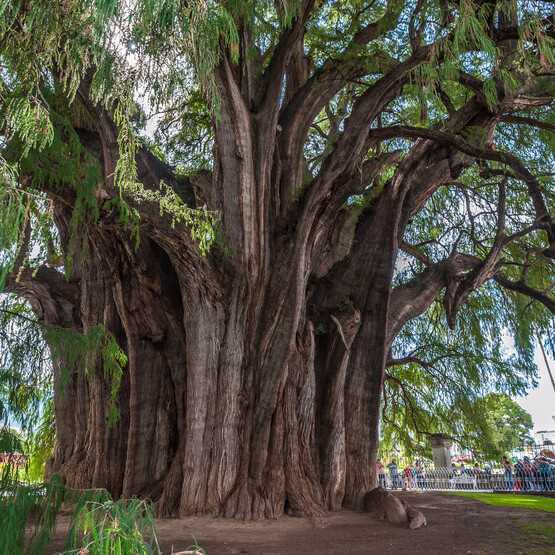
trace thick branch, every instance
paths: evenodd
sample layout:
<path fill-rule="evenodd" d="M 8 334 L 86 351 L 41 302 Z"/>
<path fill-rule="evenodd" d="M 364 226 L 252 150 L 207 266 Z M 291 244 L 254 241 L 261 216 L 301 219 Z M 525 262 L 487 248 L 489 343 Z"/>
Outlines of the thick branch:
<path fill-rule="evenodd" d="M 302 118 L 301 127 L 307 129 L 315 116 L 336 93 L 350 80 L 365 74 L 371 67 L 375 69 L 371 61 L 365 56 L 360 56 L 364 46 L 381 36 L 394 27 L 402 9 L 404 3 L 397 0 L 389 1 L 385 14 L 377 21 L 369 24 L 356 33 L 351 43 L 340 56 L 339 59 L 328 59 L 322 66 L 297 93 L 285 108 L 281 119 L 282 127 L 287 130 L 292 119 L 298 116 Z"/>
<path fill-rule="evenodd" d="M 448 322 L 450 327 L 454 328 L 456 315 L 459 308 L 471 292 L 479 287 L 496 273 L 503 247 L 506 243 L 505 224 L 506 198 L 506 180 L 499 187 L 499 193 L 497 223 L 497 232 L 492 246 L 485 259 L 478 264 L 467 276 L 460 280 L 453 280 L 448 284 L 444 300 L 444 305 Z"/>
<path fill-rule="evenodd" d="M 265 84 L 264 91 L 264 95 L 261 105 L 261 111 L 265 118 L 269 116 L 272 121 L 279 108 L 279 100 L 284 76 L 288 65 L 295 50 L 295 46 L 303 38 L 304 27 L 314 8 L 315 0 L 304 0 L 300 8 L 298 16 L 294 18 L 293 22 L 283 32 L 276 47 L 272 58 L 263 78 Z"/>
<path fill-rule="evenodd" d="M 510 166 L 516 175 L 526 183 L 537 216 L 538 224 L 545 229 L 548 235 L 550 245 L 555 246 L 555 225 L 549 213 L 542 193 L 541 186 L 537 179 L 525 166 L 520 159 L 509 152 L 487 148 L 472 144 L 459 137 L 442 131 L 406 126 L 393 126 L 388 128 L 372 129 L 370 133 L 372 137 L 383 138 L 403 137 L 410 138 L 423 138 L 430 139 L 440 144 L 450 145 L 462 152 L 475 158 L 496 161 Z"/>
<path fill-rule="evenodd" d="M 432 366 L 431 364 L 416 356 L 409 355 L 398 359 L 393 358 L 389 358 L 386 363 L 386 366 L 389 367 L 402 365 L 409 364 L 416 364 L 424 368 L 427 368 Z"/>
<path fill-rule="evenodd" d="M 369 125 L 383 109 L 396 95 L 410 70 L 423 61 L 428 54 L 428 48 L 422 48 L 405 61 L 401 63 L 380 79 L 355 101 L 351 114 L 345 123 L 343 132 L 338 139 L 335 147 L 325 160 L 319 175 L 314 181 L 312 187 L 319 196 L 326 196 L 330 188 L 339 177 L 346 172 L 350 173 L 355 168 L 355 164 L 360 160 L 363 149 L 367 143 Z M 339 196 L 344 195 L 344 190 L 339 190 Z"/>
<path fill-rule="evenodd" d="M 450 281 L 459 279 L 480 264 L 478 259 L 454 252 L 448 259 L 430 266 L 415 276 L 412 280 L 393 289 L 391 296 L 388 323 L 388 340 L 390 344 L 406 322 L 424 313 L 437 297 L 442 289 L 448 286 Z"/>
<path fill-rule="evenodd" d="M 280 136 L 280 156 L 282 160 L 282 178 L 280 186 L 281 215 L 286 213 L 293 199 L 293 193 L 303 182 L 303 148 L 309 128 L 316 116 L 337 93 L 351 80 L 374 71 L 382 71 L 393 68 L 398 63 L 385 54 L 375 54 L 371 59 L 365 55 L 364 46 L 369 42 L 377 38 L 395 25 L 403 3 L 396 1 L 389 2 L 385 15 L 378 21 L 368 25 L 357 33 L 352 42 L 338 59 L 328 59 L 303 86 L 299 87 L 293 97 L 282 110 L 279 121 L 282 130 Z"/>
<path fill-rule="evenodd" d="M 41 266 L 36 270 L 27 268 L 19 272 L 17 276 L 9 275 L 5 285 L 4 292 L 12 293 L 21 297 L 28 301 L 40 321 L 48 324 L 80 329 L 81 324 L 78 316 L 79 304 L 79 286 L 74 282 L 68 281 L 63 274 L 52 268 L 45 266 Z"/>
<path fill-rule="evenodd" d="M 503 122 L 522 125 L 527 125 L 538 128 L 550 131 L 555 133 L 555 124 L 543 121 L 528 117 L 520 116 L 509 115 L 505 115 L 500 118 Z"/>
<path fill-rule="evenodd" d="M 522 280 L 516 281 L 512 281 L 500 274 L 497 274 L 494 278 L 497 283 L 506 289 L 514 291 L 527 296 L 536 300 L 543 304 L 552 314 L 555 314 L 555 299 L 544 293 L 529 286 Z"/>

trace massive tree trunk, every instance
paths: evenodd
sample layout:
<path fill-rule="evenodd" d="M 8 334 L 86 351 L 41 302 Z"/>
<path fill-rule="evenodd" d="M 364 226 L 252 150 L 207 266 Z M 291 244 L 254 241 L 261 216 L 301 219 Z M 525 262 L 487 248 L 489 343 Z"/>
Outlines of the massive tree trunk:
<path fill-rule="evenodd" d="M 439 151 L 432 141 L 420 140 L 384 189 L 362 214 L 345 205 L 345 198 L 367 185 L 385 164 L 397 161 L 396 153 L 376 157 L 365 163 L 363 179 L 356 164 L 368 147 L 368 129 L 354 116 L 346 123 L 347 130 L 309 188 L 301 194 L 303 155 L 293 144 L 305 111 L 292 117 L 274 102 L 258 113 L 249 109 L 235 82 L 230 66 L 225 59 L 218 78 L 222 92 L 221 116 L 215 127 L 215 166 L 213 174 L 179 182 L 168 168 L 143 149 L 137 153 L 138 176 L 145 188 L 156 188 L 163 178 L 191 207 L 203 203 L 221 214 L 223 242 L 203 257 L 186 226 L 173 226 L 154 203 L 129 201 L 141 213 L 139 247 L 127 229 L 116 221 L 112 210 L 102 208 L 99 220 L 87 224 L 77 253 L 70 231 L 72 196 L 52 196 L 63 248 L 74 260 L 71 282 L 49 267 L 35 275 L 23 273 L 11 286 L 26 296 L 43 322 L 86 333 L 99 324 L 115 337 L 128 359 L 117 401 L 119 420 L 108 423 L 111 379 L 103 357 L 88 362 L 93 371 L 67 370 L 63 357 L 55 360 L 56 447 L 48 472 L 61 474 L 70 487 L 104 487 L 117 496 L 143 496 L 156 500 L 160 515 L 212 514 L 251 519 L 292 514 L 317 515 L 346 506 L 359 507 L 362 497 L 374 484 L 373 469 L 378 447 L 379 408 L 386 360 L 392 339 L 406 319 L 422 312 L 447 281 L 444 270 L 411 297 L 392 289 L 394 266 L 407 215 L 441 184 L 454 178 L 468 159 L 447 146 Z M 84 104 L 100 122 L 94 130 L 77 130 L 86 149 L 98 155 L 106 176 L 105 193 L 110 196 L 117 131 L 104 111 L 90 105 L 83 90 Z M 397 86 L 392 76 L 363 97 L 354 110 L 367 119 L 382 109 Z M 455 131 L 476 120 L 476 106 L 452 118 Z"/>
<path fill-rule="evenodd" d="M 138 176 L 145 188 L 156 188 L 163 178 L 192 207 L 202 202 L 220 213 L 224 242 L 203 257 L 186 226 L 173 226 L 152 201 L 133 204 L 141 214 L 139 247 L 110 210 L 102 209 L 100 219 L 85 226 L 81 249 L 76 253 L 70 230 L 72 196 L 52 198 L 65 255 L 73 255 L 74 267 L 70 283 L 52 267 L 33 275 L 23 272 L 11 287 L 26 296 L 43 322 L 86 333 L 99 324 L 113 335 L 129 357 L 117 401 L 119 419 L 112 424 L 107 420 L 112 378 L 101 355 L 87 365 L 94 371 L 67 370 L 63 357 L 55 360 L 56 447 L 48 472 L 61 474 L 70 487 L 104 487 L 117 496 L 144 496 L 155 500 L 161 515 L 215 514 L 241 518 L 276 518 L 284 513 L 314 515 L 346 506 L 357 507 L 376 479 L 372 471 L 377 454 L 380 399 L 387 356 L 394 336 L 406 320 L 422 312 L 448 282 L 454 260 L 430 270 L 435 277 L 410 290 L 391 287 L 399 243 L 410 212 L 472 160 L 447 146 L 439 151 L 433 141 L 420 139 L 386 186 L 364 212 L 345 206 L 345 198 L 373 179 L 385 164 L 397 161 L 395 152 L 366 161 L 363 183 L 355 163 L 367 146 L 368 129 L 351 118 L 349 139 L 340 139 L 335 155 L 325 162 L 313 184 L 291 204 L 291 196 L 302 184 L 288 182 L 282 157 L 277 155 L 277 107 L 260 114 L 249 111 L 225 62 L 221 70 L 222 114 L 216 128 L 214 173 L 179 182 L 164 165 L 143 149 L 137 153 Z M 101 123 L 91 134 L 79 131 L 83 144 L 98 155 L 107 177 L 114 159 L 115 130 L 106 113 L 85 103 Z M 379 87 L 374 98 L 368 95 L 357 109 L 365 113 L 379 111 L 389 98 Z M 452 118 L 454 131 L 476 122 L 477 105 Z M 302 151 L 289 153 L 287 164 L 303 167 Z M 300 126 L 284 114 L 280 128 Z M 290 179 L 302 179 L 299 170 Z"/>
<path fill-rule="evenodd" d="M 341 507 L 350 478 L 348 469 L 370 464 L 369 454 L 376 439 L 369 434 L 369 427 L 344 411 L 357 400 L 360 410 L 371 410 L 372 403 L 347 372 L 350 346 L 361 322 L 356 308 L 321 315 L 308 308 L 309 286 L 295 282 L 295 253 L 289 253 L 264 286 L 248 286 L 243 275 L 204 275 L 201 270 L 187 271 L 181 244 L 163 238 L 143 236 L 139 250 L 134 251 L 125 235 L 96 231 L 87 263 L 80 270 L 79 291 L 74 300 L 83 333 L 100 323 L 114 334 L 129 358 L 118 400 L 119 420 L 111 426 L 107 421 L 110 381 L 98 359 L 94 373 L 73 372 L 68 381 L 56 375 L 57 445 L 49 471 L 61 473 L 70 487 L 105 487 L 118 496 L 143 495 L 157 500 L 162 514 L 217 514 L 247 518 L 278 517 L 286 510 L 294 514 L 317 514 Z M 373 375 L 382 376 L 383 346 L 377 358 L 371 349 L 361 349 L 359 374 L 365 379 L 368 360 L 381 359 Z M 371 487 L 369 482 L 361 482 L 349 492 L 351 499 Z M 295 286 L 302 291 L 302 299 L 287 299 Z"/>
<path fill-rule="evenodd" d="M 303 149 L 311 123 L 347 81 L 374 70 L 352 55 L 396 21 L 374 22 L 358 33 L 340 61 L 330 60 L 309 77 L 300 46 L 305 22 L 314 4 L 308 0 L 273 50 L 271 63 L 256 75 L 225 51 L 215 75 L 220 104 L 214 123 L 214 171 L 184 180 L 142 148 L 137 153 L 138 179 L 145 189 L 156 190 L 163 179 L 191 208 L 203 206 L 219 214 L 222 240 L 207 256 L 201 255 L 189 229 L 161 214 L 155 203 L 128 195 L 127 202 L 140 213 L 140 242 L 138 247 L 110 204 L 102 201 L 118 196 L 113 181 L 118 132 L 108 111 L 92 104 L 86 81 L 79 89 L 78 100 L 93 122 L 87 131 L 74 124 L 83 146 L 98 160 L 105 178 L 96 192 L 101 215 L 81 230 L 82 247 L 76 249 L 70 221 L 76 200 L 69 191 L 49 190 L 65 256 L 75 259 L 69 282 L 53 268 L 20 272 L 7 288 L 26 297 L 42 322 L 86 333 L 99 324 L 114 336 L 128 358 L 117 402 L 120 419 L 110 425 L 107 416 L 111 387 L 110 370 L 102 356 L 88 362 L 93 371 L 67 370 L 63 356 L 54 360 L 57 443 L 48 473 L 60 473 L 70 487 L 104 487 L 117 496 L 141 495 L 154 499 L 162 515 L 214 514 L 242 518 L 280 517 L 283 513 L 317 515 L 346 506 L 357 507 L 376 479 L 372 471 L 377 454 L 380 399 L 387 359 L 393 339 L 407 320 L 423 312 L 445 286 L 462 298 L 475 283 L 493 276 L 492 264 L 454 253 L 439 264 L 425 261 L 428 268 L 412 282 L 393 288 L 394 267 L 407 223 L 439 187 L 456 179 L 462 170 L 481 157 L 507 162 L 499 153 L 471 145 L 462 138 L 467 130 L 482 128 L 489 146 L 497 118 L 478 94 L 444 120 L 442 131 L 402 127 L 376 128 L 371 125 L 399 93 L 410 72 L 433 53 L 432 46 L 417 47 L 403 62 L 393 63 L 352 102 L 351 116 L 343 121 L 316 171 L 308 176 Z M 399 151 L 383 152 L 380 140 L 404 136 L 415 142 L 402 159 Z M 365 195 L 364 210 L 348 205 L 351 195 Z M 385 183 L 375 180 L 387 165 L 395 170 Z M 468 270 L 475 270 L 472 283 L 462 280 Z"/>
<path fill-rule="evenodd" d="M 241 255 L 218 252 L 202 257 L 187 234 L 166 224 L 155 211 L 144 211 L 140 245 L 137 249 L 126 232 L 98 223 L 88 226 L 87 247 L 77 264 L 70 294 L 57 288 L 67 284 L 59 273 L 49 286 L 50 296 L 66 294 L 64 301 L 71 304 L 71 322 L 55 309 L 47 317 L 42 307 L 44 296 L 35 298 L 35 311 L 49 322 L 86 332 L 100 324 L 114 336 L 129 357 L 118 399 L 119 420 L 111 425 L 107 420 L 111 382 L 101 358 L 93 362 L 95 372 L 72 371 L 69 381 L 62 376 L 63 360 L 56 361 L 55 393 L 57 444 L 48 472 L 61 474 L 71 488 L 105 487 L 118 496 L 140 495 L 156 500 L 161 515 L 212 514 L 244 518 L 279 517 L 282 513 L 316 515 L 346 506 L 358 507 L 364 493 L 373 486 L 372 468 L 377 454 L 380 398 L 386 359 L 391 340 L 388 326 L 392 276 L 403 204 L 393 186 L 357 224 L 346 211 L 334 225 L 334 237 L 317 244 L 310 228 L 267 236 L 261 215 L 251 215 L 228 247 Z M 318 216 L 308 209 L 301 221 L 316 227 L 326 220 L 324 203 Z M 368 239 L 353 246 L 352 241 L 357 232 Z M 245 209 L 229 217 L 247 218 Z M 247 240 L 252 242 L 250 255 L 245 254 Z M 59 212 L 60 228 L 68 216 Z M 397 302 L 405 311 L 409 300 Z M 253 172 L 256 184 L 264 178 Z"/>

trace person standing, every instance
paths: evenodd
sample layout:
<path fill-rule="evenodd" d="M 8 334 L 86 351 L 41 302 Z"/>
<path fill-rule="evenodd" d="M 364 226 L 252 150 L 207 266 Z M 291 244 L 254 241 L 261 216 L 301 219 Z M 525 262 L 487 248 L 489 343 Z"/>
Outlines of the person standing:
<path fill-rule="evenodd" d="M 484 466 L 485 484 L 485 488 L 488 489 L 492 489 L 492 468 L 489 463 Z"/>
<path fill-rule="evenodd" d="M 513 464 L 509 461 L 507 457 L 503 457 L 502 461 L 502 465 L 504 472 L 505 484 L 508 491 L 513 491 L 514 487 L 513 474 Z"/>
<path fill-rule="evenodd" d="M 532 491 L 536 489 L 535 480 L 535 470 L 531 462 L 529 457 L 525 456 L 522 463 L 523 471 L 523 475 L 525 487 L 523 488 L 527 491 Z"/>
<path fill-rule="evenodd" d="M 405 490 L 414 488 L 413 487 L 413 476 L 412 469 L 410 465 L 407 465 L 403 470 L 403 489 Z"/>
<path fill-rule="evenodd" d="M 415 464 L 416 478 L 417 484 L 419 489 L 423 490 L 425 485 L 424 476 L 424 470 L 422 466 L 421 460 L 417 460 Z"/>
<path fill-rule="evenodd" d="M 382 489 L 386 489 L 386 477 L 384 465 L 381 463 L 381 459 L 376 462 L 376 471 L 378 478 L 378 486 L 384 488 Z"/>
<path fill-rule="evenodd" d="M 466 469 L 465 465 L 461 461 L 460 470 L 460 481 L 459 481 L 461 489 L 470 489 L 469 476 Z"/>
<path fill-rule="evenodd" d="M 400 487 L 399 482 L 399 477 L 398 468 L 395 460 L 393 458 L 390 463 L 387 466 L 388 468 L 393 489 L 397 489 Z"/>
<path fill-rule="evenodd" d="M 549 491 L 549 480 L 551 473 L 551 467 L 547 461 L 547 460 L 540 456 L 536 461 L 538 478 L 538 484 L 540 491 Z"/>
<path fill-rule="evenodd" d="M 483 474 L 478 463 L 475 463 L 474 468 L 473 466 L 472 473 L 474 478 L 473 483 L 473 488 L 476 489 L 483 489 L 484 487 Z"/>

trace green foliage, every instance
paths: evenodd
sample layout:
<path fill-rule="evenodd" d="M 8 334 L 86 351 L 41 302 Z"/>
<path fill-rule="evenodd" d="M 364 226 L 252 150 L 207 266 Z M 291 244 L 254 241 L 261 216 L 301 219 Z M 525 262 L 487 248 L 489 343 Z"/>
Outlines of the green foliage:
<path fill-rule="evenodd" d="M 95 373 L 97 368 L 101 368 L 110 391 L 108 411 L 108 423 L 114 423 L 118 417 L 117 401 L 124 370 L 127 363 L 127 357 L 111 333 L 107 332 L 103 326 L 98 325 L 91 328 L 83 334 L 66 329 L 50 326 L 44 329 L 45 338 L 54 359 L 61 362 L 62 380 L 68 380 L 74 371 L 83 371 L 89 378 Z"/>
<path fill-rule="evenodd" d="M 10 154 L 17 163 L 18 172 L 27 178 L 37 192 L 34 197 L 19 191 L 23 199 L 31 198 L 32 219 L 32 227 L 35 232 L 30 248 L 38 253 L 37 260 L 52 258 L 57 254 L 56 239 L 53 229 L 52 213 L 49 202 L 40 191 L 48 191 L 59 194 L 70 189 L 75 193 L 70 222 L 70 243 L 65 259 L 65 269 L 68 276 L 72 272 L 74 254 L 85 249 L 86 226 L 91 222 L 97 222 L 100 213 L 95 194 L 97 188 L 102 179 L 102 175 L 99 162 L 83 147 L 69 119 L 70 115 L 55 112 L 50 115 L 54 123 L 52 139 L 40 148 L 22 148 L 17 144 L 12 144 Z M 23 232 L 21 225 L 19 229 L 20 237 Z"/>
<path fill-rule="evenodd" d="M 459 445 L 474 451 L 479 458 L 487 460 L 497 459 L 516 443 L 522 444 L 531 425 L 530 417 L 512 401 L 511 397 L 522 395 L 535 383 L 537 372 L 534 361 L 535 326 L 546 317 L 544 308 L 538 314 L 528 308 L 528 315 L 519 314 L 502 293 L 491 284 L 474 293 L 459 314 L 456 331 L 450 331 L 445 324 L 442 306 L 438 301 L 426 313 L 406 325 L 394 343 L 393 358 L 413 357 L 414 361 L 388 368 L 384 396 L 382 446 L 385 453 L 394 447 L 401 448 L 407 456 L 427 456 L 431 454 L 427 433 L 446 433 L 455 437 Z M 506 418 L 510 421 L 507 428 L 499 424 Z M 510 336 L 517 338 L 513 348 L 510 344 Z M 485 410 L 491 410 L 491 414 L 485 418 Z"/>
<path fill-rule="evenodd" d="M 23 443 L 20 436 L 16 431 L 8 427 L 4 427 L 0 429 L 0 453 L 14 453 L 21 452 L 22 450 Z"/>
<path fill-rule="evenodd" d="M 455 54 L 461 54 L 468 50 L 481 50 L 486 56 L 494 57 L 497 55 L 496 46 L 487 34 L 488 21 L 487 20 L 493 9 L 491 5 L 479 5 L 471 0 L 464 0 L 460 3 L 459 14 L 453 33 L 452 40 L 450 46 Z"/>
<path fill-rule="evenodd" d="M 7 104 L 6 111 L 6 119 L 7 135 L 9 139 L 11 135 L 16 136 L 23 143 L 24 147 L 23 153 L 25 154 L 32 148 L 41 149 L 49 145 L 53 141 L 54 132 L 48 111 L 43 104 L 36 99 L 32 98 L 14 98 Z"/>
<path fill-rule="evenodd" d="M 46 548 L 52 537 L 56 519 L 63 500 L 63 487 L 58 478 L 53 480 L 47 485 L 24 485 L 19 483 L 13 469 L 7 464 L 3 469 L 0 478 L 0 541 L 0 553 L 14 555 L 41 555 L 45 553 Z"/>
<path fill-rule="evenodd" d="M 150 555 L 159 552 L 154 525 L 154 519 L 151 507 L 147 502 L 135 499 L 113 501 L 108 498 L 103 501 L 94 501 L 90 500 L 85 503 L 80 503 L 74 512 L 68 539 L 68 549 L 66 553 L 79 553 L 84 550 L 91 555 L 103 555 L 108 553 L 118 555 L 129 553 L 140 555 Z"/>
<path fill-rule="evenodd" d="M 155 202 L 159 205 L 160 215 L 167 214 L 171 220 L 172 227 L 178 224 L 185 224 L 190 228 L 191 236 L 197 243 L 201 254 L 206 255 L 209 251 L 216 238 L 216 228 L 218 221 L 218 215 L 204 208 L 198 209 L 193 209 L 186 206 L 177 194 L 174 189 L 163 182 L 162 181 L 158 190 L 147 190 L 139 183 L 135 183 L 132 192 L 134 198 L 139 202 L 148 201 Z"/>
<path fill-rule="evenodd" d="M 21 447 L 20 452 L 24 453 L 27 458 L 27 462 L 24 474 L 25 479 L 32 483 L 43 482 L 45 473 L 45 466 L 48 460 L 53 454 L 55 442 L 55 424 L 54 403 L 52 398 L 48 398 L 42 401 L 41 413 L 38 422 L 29 432 L 25 444 Z"/>
<path fill-rule="evenodd" d="M 118 418 L 117 400 L 127 358 L 113 336 L 101 326 L 94 326 L 85 333 L 79 333 L 69 329 L 41 324 L 34 317 L 26 304 L 15 301 L 9 296 L 0 297 L 0 349 L 0 420 L 17 422 L 24 431 L 30 431 L 39 424 L 39 449 L 47 442 L 48 430 L 40 428 L 52 423 L 52 408 L 49 402 L 52 384 L 51 356 L 58 363 L 62 382 L 69 380 L 73 373 L 82 372 L 92 378 L 99 367 L 102 367 L 103 376 L 109 390 L 108 421 L 113 424 Z"/>
<path fill-rule="evenodd" d="M 50 360 L 50 354 L 44 341 L 42 327 L 37 325 L 28 307 L 3 294 L 0 298 L 0 423 L 6 426 L 10 423 L 19 427 L 25 435 L 40 419 L 42 402 L 48 396 L 51 389 L 52 370 Z"/>
<path fill-rule="evenodd" d="M 521 448 L 527 443 L 533 442 L 531 435 L 533 424 L 530 414 L 519 406 L 516 402 L 506 395 L 498 394 L 489 394 L 474 403 L 472 419 L 480 424 L 481 428 L 487 431 L 490 441 L 484 444 L 478 443 L 470 448 L 484 459 L 499 460 L 501 456 L 511 453 L 514 449 Z"/>
<path fill-rule="evenodd" d="M 127 188 L 137 180 L 136 159 L 137 146 L 131 123 L 132 114 L 131 110 L 132 102 L 130 98 L 125 98 L 116 104 L 113 114 L 114 118 L 114 122 L 119 131 L 118 135 L 119 157 L 115 168 L 114 179 L 117 187 L 123 190 Z"/>
<path fill-rule="evenodd" d="M 81 492 L 66 488 L 55 475 L 49 483 L 30 485 L 19 482 L 14 469 L 7 464 L 2 470 L 0 478 L 0 553 L 4 555 L 44 555 L 53 535 L 55 524 L 63 503 L 72 507 L 71 521 L 67 536 L 65 554 L 86 553 L 90 555 L 124 554 L 161 555 L 157 541 L 151 503 L 134 499 L 114 501 L 105 490 L 88 490 Z"/>
<path fill-rule="evenodd" d="M 26 197 L 17 188 L 15 178 L 15 170 L 12 165 L 6 163 L 4 159 L 0 157 L 0 208 L 2 216 L 2 225 L 0 225 L 0 290 L 4 287 L 5 281 L 9 272 L 12 268 L 18 249 L 20 242 L 20 235 L 25 223 L 27 211 L 26 206 L 27 206 Z"/>
<path fill-rule="evenodd" d="M 484 417 L 484 406 L 493 399 L 489 394 L 493 391 L 512 397 L 522 395 L 536 383 L 537 372 L 533 356 L 537 338 L 553 327 L 552 315 L 542 304 L 516 292 L 504 290 L 490 280 L 478 290 L 472 292 L 457 316 L 456 330 L 451 331 L 446 327 L 443 305 L 438 301 L 421 317 L 407 324 L 393 345 L 394 358 L 409 356 L 423 360 L 424 366 L 414 363 L 387 369 L 391 377 L 387 380 L 384 433 L 384 449 L 399 444 L 409 454 L 430 454 L 425 432 L 440 432 L 452 434 L 462 446 L 472 449 L 481 457 L 496 459 L 513 444 L 492 420 Z M 500 178 L 488 177 L 486 168 L 497 171 L 504 167 L 493 164 L 470 168 L 457 178 L 456 184 L 437 190 L 424 209 L 413 218 L 405 236 L 407 243 L 419 245 L 418 250 L 432 262 L 444 261 L 454 250 L 484 259 L 489 253 L 496 236 Z M 503 275 L 515 282 L 521 280 L 531 287 L 549 296 L 553 294 L 555 267 L 553 260 L 541 252 L 546 243 L 542 232 L 536 230 L 518 237 L 519 231 L 533 225 L 536 217 L 526 185 L 509 176 L 507 183 L 506 235 L 518 235 L 504 247 L 500 261 Z M 554 151 L 548 140 L 526 126 L 508 124 L 497 127 L 496 146 L 520 155 L 540 178 L 548 205 L 552 207 Z M 396 275 L 396 284 L 404 283 L 424 268 L 420 261 L 409 259 Z M 502 395 L 496 401 L 519 422 L 526 423 L 525 415 L 517 418 L 518 408 Z M 475 145 L 483 143 L 483 131 L 473 127 L 464 138 Z M 532 117 L 543 119 L 551 114 L 551 108 L 534 108 Z M 456 88 L 449 88 L 450 98 L 455 102 L 459 93 Z M 418 115 L 414 110 L 408 113 L 413 125 Z"/>

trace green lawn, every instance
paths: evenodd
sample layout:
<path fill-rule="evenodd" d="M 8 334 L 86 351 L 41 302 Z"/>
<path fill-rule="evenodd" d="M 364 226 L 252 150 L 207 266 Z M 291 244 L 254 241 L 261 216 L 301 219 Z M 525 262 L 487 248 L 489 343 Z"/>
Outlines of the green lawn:
<path fill-rule="evenodd" d="M 529 555 L 555 555 L 555 525 L 541 522 L 531 522 L 527 523 L 520 523 L 519 527 L 522 532 L 522 538 L 526 541 L 529 546 L 535 546 L 537 547 L 528 550 Z"/>
<path fill-rule="evenodd" d="M 535 509 L 550 512 L 555 512 L 555 498 L 529 495 L 513 494 L 484 493 L 462 492 L 450 492 L 450 494 L 474 499 L 491 505 L 512 507 L 516 508 Z"/>

